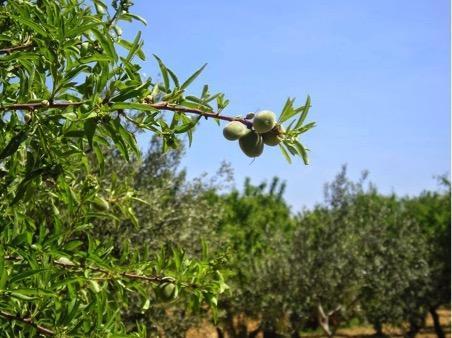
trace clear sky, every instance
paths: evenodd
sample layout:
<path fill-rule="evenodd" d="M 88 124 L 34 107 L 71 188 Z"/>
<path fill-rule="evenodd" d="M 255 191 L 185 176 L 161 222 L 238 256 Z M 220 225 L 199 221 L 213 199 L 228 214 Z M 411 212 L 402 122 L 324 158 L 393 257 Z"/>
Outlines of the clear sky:
<path fill-rule="evenodd" d="M 253 162 L 242 154 L 237 144 L 223 140 L 222 129 L 209 121 L 203 121 L 183 162 L 191 178 L 205 172 L 213 175 L 222 160 L 228 160 L 234 169 L 237 185 L 241 187 L 244 177 L 250 176 L 256 184 L 277 175 L 288 182 L 286 197 L 296 210 L 322 200 L 324 183 L 332 179 L 342 164 L 347 163 L 351 178 L 358 178 L 362 170 L 369 169 L 371 178 L 384 193 L 394 191 L 401 195 L 417 193 L 424 189 L 437 187 L 433 176 L 450 172 L 450 7 L 448 0 L 360 0 L 198 1 L 154 1 L 136 0 L 134 11 L 148 20 L 148 26 L 143 28 L 145 43 L 144 51 L 148 55 L 157 54 L 183 79 L 207 61 L 208 67 L 193 88 L 197 89 L 207 82 L 213 91 L 223 91 L 231 102 L 226 114 L 237 115 L 260 109 L 269 109 L 279 113 L 286 98 L 295 96 L 301 104 L 309 93 L 312 98 L 311 119 L 319 125 L 301 139 L 310 150 L 311 165 L 305 166 L 298 162 L 288 166 L 278 149 L 266 148 L 263 155 Z M 144 65 L 144 72 L 154 76 L 158 72 L 152 57 Z M 139 137 L 142 148 L 146 146 L 146 137 Z M 124 28 L 127 35 L 136 26 Z"/>

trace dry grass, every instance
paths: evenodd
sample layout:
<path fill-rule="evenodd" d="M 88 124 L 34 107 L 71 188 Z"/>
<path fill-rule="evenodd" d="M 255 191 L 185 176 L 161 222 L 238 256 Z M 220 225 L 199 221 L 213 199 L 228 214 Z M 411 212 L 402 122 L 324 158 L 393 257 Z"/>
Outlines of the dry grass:
<path fill-rule="evenodd" d="M 360 326 L 358 327 L 340 329 L 335 336 L 339 338 L 361 338 L 370 337 L 375 333 L 372 327 L 368 326 Z M 196 328 L 192 328 L 187 331 L 186 338 L 217 338 L 217 334 L 215 328 L 210 324 L 206 323 L 206 324 Z M 451 313 L 450 309 L 442 309 L 438 311 L 442 326 L 446 333 L 446 337 L 451 338 Z M 427 319 L 426 326 L 416 338 L 436 338 L 433 326 L 433 322 L 430 314 Z M 403 330 L 397 328 L 386 326 L 388 327 L 384 327 L 384 332 L 390 337 L 403 337 Z M 305 338 L 321 338 L 326 336 L 316 333 L 310 333 L 300 335 Z M 261 334 L 256 337 L 262 338 Z"/>

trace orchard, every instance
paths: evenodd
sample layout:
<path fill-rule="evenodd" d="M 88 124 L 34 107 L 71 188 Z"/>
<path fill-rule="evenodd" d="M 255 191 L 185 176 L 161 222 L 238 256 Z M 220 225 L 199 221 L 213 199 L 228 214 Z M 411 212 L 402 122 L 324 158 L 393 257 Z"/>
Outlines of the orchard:
<path fill-rule="evenodd" d="M 308 165 L 308 150 L 299 138 L 316 125 L 307 118 L 312 103 L 309 95 L 301 106 L 289 97 L 277 113 L 267 109 L 241 114 L 228 111 L 228 98 L 204 85 L 200 93 L 194 93 L 191 85 L 202 77 L 203 66 L 183 80 L 157 55 L 144 55 L 142 33 L 138 30 L 131 41 L 123 37 L 123 29 L 147 24 L 147 19 L 135 13 L 131 0 L 0 0 L 0 331 L 2 337 L 184 337 L 191 328 L 212 325 L 218 337 L 263 337 L 299 336 L 300 331 L 316 329 L 331 337 L 339 326 L 355 320 L 373 325 L 379 334 L 383 325 L 408 325 L 411 337 L 422 329 L 428 312 L 434 317 L 450 299 L 450 262 L 443 259 L 451 251 L 445 239 L 450 238 L 450 182 L 443 176 L 443 190 L 427 192 L 413 199 L 381 195 L 376 189 L 348 180 L 344 169 L 332 184 L 326 202 L 296 215 L 284 199 L 285 183 L 278 178 L 256 186 L 248 178 L 242 190 L 224 190 L 230 182 L 230 167 L 222 166 L 213 180 L 189 179 L 179 166 L 186 144 L 190 146 L 199 124 L 215 122 L 210 126 L 224 136 L 224 145 L 240 149 L 245 159 L 269 155 L 264 150 L 275 146 L 289 163 Z M 144 131 L 153 135 L 148 152 L 141 154 L 136 136 Z M 145 76 L 144 61 L 150 59 L 160 75 L 155 79 Z M 258 324 L 250 331 L 249 322 Z"/>
<path fill-rule="evenodd" d="M 139 325 L 132 329 L 126 326 L 122 318 L 131 301 L 145 309 L 178 299 L 194 311 L 209 306 L 214 317 L 218 298 L 227 288 L 219 267 L 201 258 L 189 258 L 177 247 L 167 247 L 160 252 L 152 252 L 96 239 L 96 222 L 106 222 L 118 226 L 126 220 L 138 228 L 135 203 L 146 205 L 148 201 L 140 199 L 133 187 L 118 178 L 105 182 L 105 172 L 109 170 L 106 157 L 111 151 L 127 161 L 136 161 L 141 155 L 136 142 L 136 132 L 149 131 L 159 137 L 164 151 L 177 148 L 185 134 L 191 141 L 196 126 L 204 120 L 231 122 L 224 130 L 226 138 L 240 138 L 240 145 L 246 155 L 253 157 L 263 154 L 262 134 L 277 125 L 273 113 L 259 113 L 254 117 L 232 117 L 224 114 L 228 101 L 222 93 L 211 93 L 206 84 L 200 95 L 190 94 L 190 86 L 202 72 L 204 65 L 187 79 L 180 81 L 174 72 L 158 57 L 154 56 L 161 73 L 162 83 L 143 77 L 140 62 L 148 57 L 142 51 L 143 41 L 139 31 L 131 42 L 122 37 L 122 26 L 134 20 L 146 24 L 146 19 L 134 14 L 131 0 L 121 0 L 108 3 L 100 0 L 88 1 L 63 0 L 9 1 L 0 2 L 0 241 L 0 275 L 2 331 L 7 336 L 57 335 L 68 336 L 146 335 L 146 328 Z M 313 123 L 304 124 L 310 105 L 309 98 L 304 106 L 295 107 L 289 98 L 280 116 L 280 122 L 294 121 L 281 138 L 280 149 L 290 162 L 291 156 L 300 156 L 307 163 L 307 150 L 297 140 L 299 135 L 313 127 Z"/>

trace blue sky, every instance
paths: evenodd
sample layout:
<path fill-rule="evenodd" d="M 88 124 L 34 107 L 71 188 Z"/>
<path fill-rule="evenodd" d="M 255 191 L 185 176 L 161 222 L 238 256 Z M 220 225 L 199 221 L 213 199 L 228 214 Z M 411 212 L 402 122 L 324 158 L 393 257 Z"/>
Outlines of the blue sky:
<path fill-rule="evenodd" d="M 244 177 L 250 176 L 256 184 L 277 175 L 288 182 L 286 197 L 296 210 L 322 200 L 324 183 L 332 179 L 342 164 L 347 163 L 351 178 L 358 178 L 362 170 L 369 169 L 371 178 L 384 193 L 412 194 L 438 186 L 432 176 L 449 172 L 450 159 L 450 9 L 448 0 L 390 0 L 368 1 L 357 0 L 227 1 L 136 1 L 134 12 L 146 18 L 149 24 L 142 29 L 145 42 L 144 52 L 148 55 L 157 54 L 183 79 L 205 62 L 209 65 L 194 87 L 195 93 L 206 82 L 213 91 L 223 91 L 232 102 L 225 113 L 235 116 L 260 109 L 269 109 L 279 113 L 287 96 L 296 97 L 301 104 L 309 93 L 312 98 L 311 119 L 319 125 L 301 139 L 310 150 L 311 165 L 305 166 L 298 162 L 288 166 L 278 149 L 266 148 L 263 155 L 253 162 L 242 154 L 237 144 L 223 140 L 222 129 L 207 120 L 197 129 L 192 147 L 188 151 L 183 163 L 192 178 L 204 172 L 214 174 L 221 161 L 228 160 L 234 169 L 237 186 L 241 187 Z M 142 70 L 153 77 L 158 73 L 155 63 L 150 57 Z M 147 137 L 142 136 L 139 141 L 143 149 L 146 145 Z M 138 27 L 124 27 L 127 35 Z"/>

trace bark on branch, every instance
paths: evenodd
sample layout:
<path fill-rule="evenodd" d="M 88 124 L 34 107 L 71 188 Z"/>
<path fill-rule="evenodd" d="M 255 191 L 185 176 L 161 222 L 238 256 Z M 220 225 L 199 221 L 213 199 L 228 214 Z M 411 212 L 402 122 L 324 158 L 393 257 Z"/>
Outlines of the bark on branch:
<path fill-rule="evenodd" d="M 9 320 L 19 321 L 19 322 L 35 327 L 38 332 L 47 336 L 54 336 L 56 333 L 52 330 L 36 323 L 34 322 L 32 318 L 23 318 L 19 316 L 3 311 L 0 311 L 0 316 L 1 316 Z"/>
<path fill-rule="evenodd" d="M 32 43 L 25 43 L 27 44 L 12 47 L 0 49 L 0 54 L 10 54 L 16 51 L 27 50 L 33 47 Z"/>
<path fill-rule="evenodd" d="M 148 103 L 147 105 L 158 110 L 163 110 L 176 112 L 183 113 L 188 113 L 200 115 L 206 118 L 212 118 L 227 121 L 237 121 L 242 123 L 251 129 L 252 121 L 242 118 L 233 117 L 220 114 L 219 112 L 207 111 L 207 112 L 200 109 L 192 108 L 180 105 L 173 104 L 165 101 L 161 102 L 153 103 Z M 0 105 L 0 111 L 5 110 L 5 111 L 12 110 L 26 110 L 43 109 L 41 108 L 49 109 L 56 108 L 63 109 L 69 107 L 75 107 L 80 105 L 85 102 L 55 102 L 47 103 L 37 102 L 35 103 L 18 103 L 12 104 Z"/>

